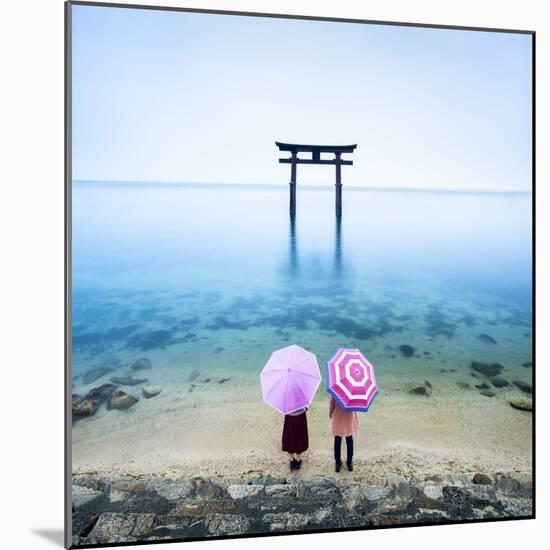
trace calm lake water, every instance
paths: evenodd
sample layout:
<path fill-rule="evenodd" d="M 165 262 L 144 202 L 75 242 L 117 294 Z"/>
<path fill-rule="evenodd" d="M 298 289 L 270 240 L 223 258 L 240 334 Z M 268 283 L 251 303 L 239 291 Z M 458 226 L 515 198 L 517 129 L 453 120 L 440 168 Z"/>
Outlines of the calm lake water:
<path fill-rule="evenodd" d="M 73 377 L 101 365 L 125 367 L 137 357 L 148 357 L 174 382 L 193 369 L 255 377 L 273 350 L 295 342 L 317 354 L 321 366 L 339 346 L 361 348 L 376 366 L 383 398 L 383 373 L 397 374 L 411 368 L 439 369 L 449 366 L 468 369 L 472 360 L 501 363 L 515 377 L 530 382 L 531 370 L 522 365 L 531 362 L 531 196 L 473 193 L 344 190 L 343 216 L 340 223 L 334 217 L 334 186 L 318 189 L 298 187 L 296 220 L 292 223 L 288 214 L 288 186 L 120 184 L 75 182 L 73 186 Z M 398 349 L 403 343 L 414 347 L 417 360 L 405 358 Z"/>

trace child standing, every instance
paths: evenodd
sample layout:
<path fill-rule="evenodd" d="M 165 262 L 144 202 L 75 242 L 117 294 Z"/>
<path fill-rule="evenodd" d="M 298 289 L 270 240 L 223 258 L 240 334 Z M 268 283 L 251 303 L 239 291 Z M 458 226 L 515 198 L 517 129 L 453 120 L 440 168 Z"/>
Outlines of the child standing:
<path fill-rule="evenodd" d="M 307 407 L 297 410 L 285 415 L 282 439 L 282 450 L 288 453 L 290 461 L 290 471 L 301 469 L 301 454 L 308 449 L 309 444 L 308 435 L 307 419 L 306 415 Z"/>
<path fill-rule="evenodd" d="M 345 412 L 331 396 L 329 399 L 329 417 L 332 421 L 332 432 L 334 436 L 334 447 L 335 471 L 339 472 L 342 464 L 341 457 L 341 451 L 342 437 L 346 438 L 347 457 L 346 464 L 349 471 L 353 471 L 353 434 L 358 432 L 359 426 L 358 416 L 356 412 Z"/>

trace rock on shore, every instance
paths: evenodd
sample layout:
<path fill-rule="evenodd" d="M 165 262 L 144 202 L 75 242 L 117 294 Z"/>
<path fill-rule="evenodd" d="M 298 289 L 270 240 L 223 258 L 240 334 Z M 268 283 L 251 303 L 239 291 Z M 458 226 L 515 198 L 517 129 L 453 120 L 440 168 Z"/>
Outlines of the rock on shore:
<path fill-rule="evenodd" d="M 490 474 L 479 472 L 475 474 L 428 476 L 420 479 L 389 476 L 379 485 L 366 484 L 350 478 L 312 477 L 290 476 L 286 478 L 259 477 L 230 479 L 214 478 L 172 479 L 161 476 L 139 476 L 82 474 L 73 476 L 73 544 L 99 544 L 207 537 L 326 529 L 450 522 L 491 518 L 530 517 L 532 513 L 532 483 L 529 474 Z"/>
<path fill-rule="evenodd" d="M 138 397 L 131 395 L 120 390 L 115 392 L 114 392 L 110 400 L 107 405 L 108 410 L 115 409 L 124 410 L 129 408 L 135 404 L 139 399 Z"/>
<path fill-rule="evenodd" d="M 155 385 L 157 386 L 147 386 L 142 388 L 142 392 L 144 397 L 147 398 L 151 398 L 160 394 L 162 390 L 161 386 Z"/>

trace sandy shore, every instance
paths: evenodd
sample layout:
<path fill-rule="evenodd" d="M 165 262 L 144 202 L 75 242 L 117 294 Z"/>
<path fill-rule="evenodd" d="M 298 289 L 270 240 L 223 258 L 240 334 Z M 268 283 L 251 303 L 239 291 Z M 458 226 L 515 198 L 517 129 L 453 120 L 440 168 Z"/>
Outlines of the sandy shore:
<path fill-rule="evenodd" d="M 280 451 L 282 416 L 259 401 L 254 387 L 247 387 L 245 380 L 233 379 L 225 385 L 215 383 L 207 398 L 199 398 L 199 392 L 190 393 L 186 386 L 166 386 L 160 395 L 151 399 L 140 399 L 139 403 L 127 411 L 107 411 L 102 407 L 96 416 L 77 422 L 73 428 L 73 473 L 85 472 L 143 474 L 235 476 L 254 474 L 280 475 L 288 470 L 286 455 Z M 386 379 L 384 394 L 379 397 L 369 413 L 360 416 L 361 428 L 355 439 L 355 472 L 342 474 L 357 479 L 374 481 L 389 474 L 408 475 L 478 472 L 529 472 L 531 468 L 531 413 L 512 409 L 508 400 L 521 397 L 516 388 L 506 389 L 493 398 L 482 396 L 476 389 L 459 390 L 453 377 L 442 374 L 440 380 L 432 376 L 433 392 L 429 397 L 409 395 L 407 388 L 414 380 Z M 326 394 L 320 390 L 308 414 L 310 448 L 304 455 L 304 465 L 300 475 L 327 475 L 333 473 L 332 445 Z M 139 395 L 139 388 L 124 388 Z"/>

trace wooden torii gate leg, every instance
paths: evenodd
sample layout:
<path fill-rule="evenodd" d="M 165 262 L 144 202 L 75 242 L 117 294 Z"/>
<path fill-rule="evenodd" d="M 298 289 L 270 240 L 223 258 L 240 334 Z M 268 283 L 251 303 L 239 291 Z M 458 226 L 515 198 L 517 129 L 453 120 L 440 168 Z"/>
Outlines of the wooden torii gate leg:
<path fill-rule="evenodd" d="M 335 161 L 336 173 L 335 194 L 335 198 L 336 216 L 340 217 L 342 213 L 342 194 L 341 171 L 341 153 L 335 153 Z"/>
<path fill-rule="evenodd" d="M 290 188 L 290 215 L 294 216 L 296 212 L 296 186 L 297 156 L 297 152 L 293 150 L 292 155 L 291 169 Z"/>

